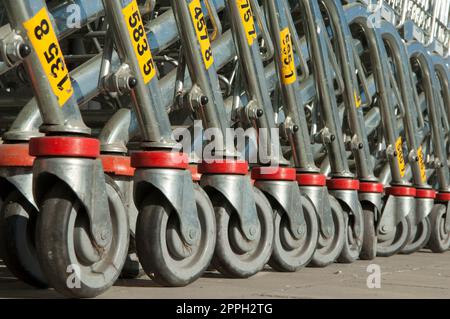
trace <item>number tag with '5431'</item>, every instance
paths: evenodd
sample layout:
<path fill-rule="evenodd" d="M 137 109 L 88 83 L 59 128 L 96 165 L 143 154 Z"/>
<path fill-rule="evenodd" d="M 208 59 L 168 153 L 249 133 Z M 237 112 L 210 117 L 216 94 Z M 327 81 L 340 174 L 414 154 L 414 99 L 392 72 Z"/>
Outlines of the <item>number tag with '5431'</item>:
<path fill-rule="evenodd" d="M 59 106 L 62 107 L 70 99 L 74 92 L 71 82 L 68 70 L 65 63 L 63 54 L 47 11 L 44 6 L 34 17 L 23 23 L 23 24 L 33 48 L 37 55 L 49 82 L 53 92 L 57 98 Z"/>
<path fill-rule="evenodd" d="M 285 28 L 280 32 L 281 46 L 281 55 L 282 63 L 281 70 L 282 82 L 286 85 L 291 84 L 295 82 L 297 78 L 295 66 L 294 55 L 291 36 L 289 28 Z"/>

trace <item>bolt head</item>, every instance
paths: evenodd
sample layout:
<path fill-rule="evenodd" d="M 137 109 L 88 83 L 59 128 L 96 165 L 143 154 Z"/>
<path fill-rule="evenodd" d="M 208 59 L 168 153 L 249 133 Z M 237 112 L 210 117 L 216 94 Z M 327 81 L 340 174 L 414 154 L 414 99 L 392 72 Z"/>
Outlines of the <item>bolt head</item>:
<path fill-rule="evenodd" d="M 21 44 L 19 47 L 19 53 L 21 58 L 23 59 L 27 57 L 31 54 L 32 50 L 30 46 L 27 44 Z"/>
<path fill-rule="evenodd" d="M 128 80 L 128 85 L 130 89 L 134 89 L 137 85 L 138 84 L 138 80 L 134 77 L 130 77 Z"/>
<path fill-rule="evenodd" d="M 191 240 L 195 239 L 197 234 L 196 230 L 192 229 L 189 231 L 189 237 Z"/>
<path fill-rule="evenodd" d="M 258 109 L 256 113 L 257 117 L 262 117 L 264 115 L 264 111 L 262 109 Z"/>
<path fill-rule="evenodd" d="M 250 235 L 253 236 L 256 234 L 257 230 L 255 226 L 251 226 L 249 230 Z"/>
<path fill-rule="evenodd" d="M 201 106 L 206 106 L 209 102 L 209 98 L 206 96 L 201 96 L 200 101 Z"/>
<path fill-rule="evenodd" d="M 297 234 L 300 235 L 304 235 L 305 231 L 305 227 L 302 225 L 303 226 L 299 226 L 297 229 Z"/>

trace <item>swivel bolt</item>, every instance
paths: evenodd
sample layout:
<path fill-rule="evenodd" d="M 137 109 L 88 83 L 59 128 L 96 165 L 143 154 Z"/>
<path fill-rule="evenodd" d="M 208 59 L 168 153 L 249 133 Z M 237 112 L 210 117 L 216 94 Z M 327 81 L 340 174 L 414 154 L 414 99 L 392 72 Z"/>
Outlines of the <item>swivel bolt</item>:
<path fill-rule="evenodd" d="M 297 229 L 297 233 L 299 236 L 303 236 L 306 232 L 305 226 L 303 225 L 299 226 Z"/>
<path fill-rule="evenodd" d="M 32 51 L 31 47 L 27 44 L 24 43 L 19 46 L 19 53 L 21 58 L 24 59 L 30 55 Z"/>
<path fill-rule="evenodd" d="M 196 239 L 197 235 L 197 231 L 195 229 L 191 229 L 190 231 L 189 229 L 189 239 L 192 240 Z"/>
<path fill-rule="evenodd" d="M 257 117 L 259 118 L 263 116 L 264 115 L 264 111 L 262 109 L 258 109 L 256 113 Z"/>
<path fill-rule="evenodd" d="M 131 89 L 137 88 L 136 87 L 138 83 L 138 82 L 137 78 L 133 77 L 129 77 L 128 82 L 128 87 Z"/>
<path fill-rule="evenodd" d="M 202 95 L 200 99 L 200 105 L 202 106 L 206 106 L 209 102 L 209 98 L 207 96 L 203 95 Z"/>

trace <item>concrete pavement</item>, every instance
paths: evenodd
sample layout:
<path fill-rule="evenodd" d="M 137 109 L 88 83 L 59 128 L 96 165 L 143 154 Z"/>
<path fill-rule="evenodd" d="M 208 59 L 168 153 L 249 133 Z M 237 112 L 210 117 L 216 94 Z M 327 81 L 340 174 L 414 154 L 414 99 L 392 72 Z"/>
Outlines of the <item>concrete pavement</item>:
<path fill-rule="evenodd" d="M 378 258 L 373 261 L 358 261 L 350 265 L 334 264 L 324 269 L 312 268 L 307 268 L 295 273 L 277 273 L 268 269 L 249 279 L 227 279 L 214 272 L 208 273 L 202 278 L 188 287 L 182 288 L 165 288 L 159 287 L 146 277 L 133 280 L 119 280 L 116 285 L 100 298 L 130 298 L 134 299 L 153 298 L 234 298 L 242 299 L 249 298 L 450 298 L 450 252 L 443 254 L 433 254 L 426 250 L 410 255 L 398 255 L 387 258 Z M 0 298 L 60 298 L 54 290 L 36 290 L 23 284 L 10 275 L 0 261 Z M 380 278 L 381 288 L 368 289 L 367 282 L 369 274 L 372 285 Z M 377 278 L 377 270 L 380 270 L 381 277 Z M 367 268 L 371 264 L 376 266 L 369 267 L 370 273 Z"/>

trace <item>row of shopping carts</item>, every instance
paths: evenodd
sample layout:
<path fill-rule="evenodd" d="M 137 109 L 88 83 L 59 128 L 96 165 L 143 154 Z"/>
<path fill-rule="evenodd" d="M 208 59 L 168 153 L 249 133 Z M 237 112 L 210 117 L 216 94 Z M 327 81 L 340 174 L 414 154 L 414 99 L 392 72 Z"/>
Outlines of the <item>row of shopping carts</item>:
<path fill-rule="evenodd" d="M 52 288 L 69 297 L 92 298 L 108 290 L 120 276 L 130 279 L 145 273 L 162 286 L 187 286 L 208 271 L 217 271 L 230 278 L 247 278 L 270 266 L 276 271 L 295 272 L 306 266 L 323 267 L 335 262 L 348 263 L 428 249 L 440 254 L 450 249 L 450 172 L 449 168 L 450 96 L 450 0 L 337 1 L 333 0 L 48 0 L 1 0 L 0 9 L 0 129 L 3 134 L 0 150 L 0 257 L 14 276 L 37 288 Z"/>

